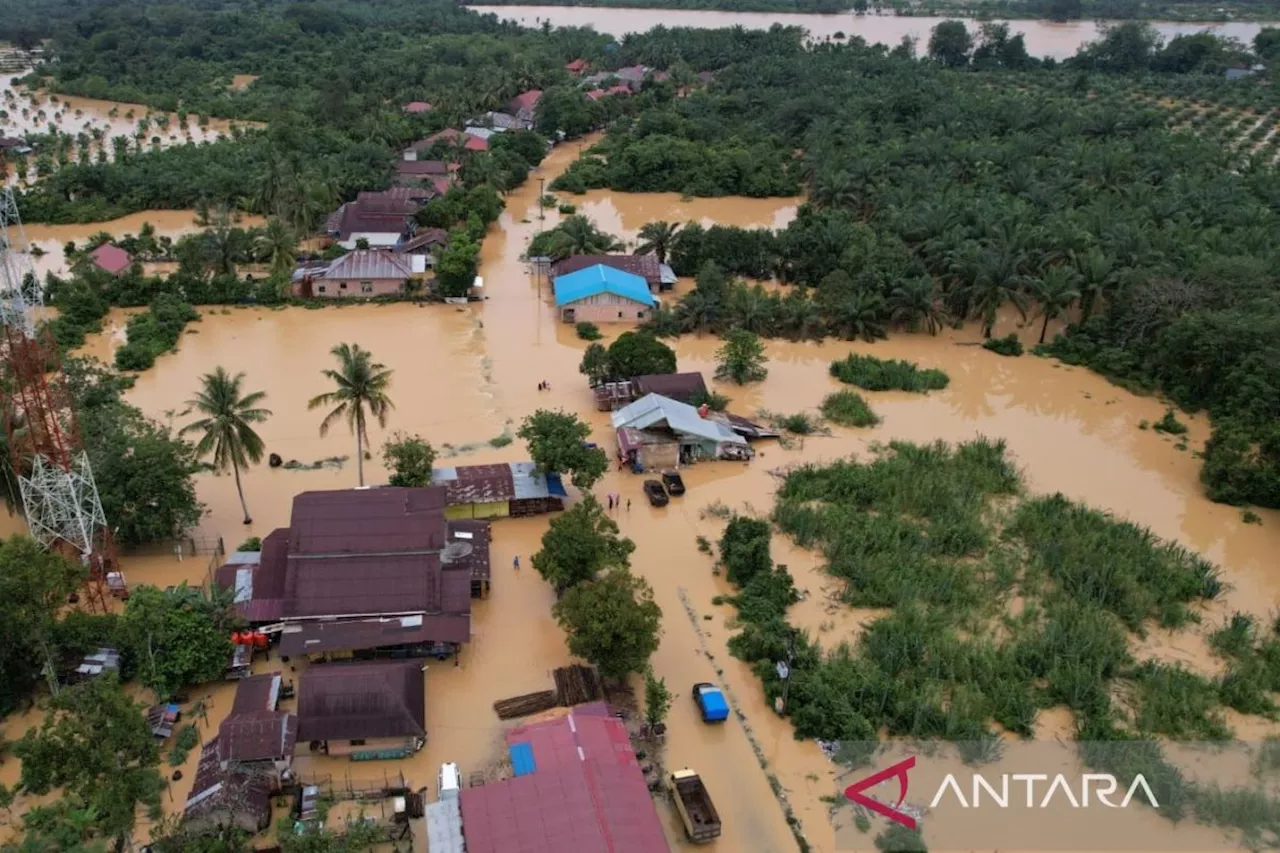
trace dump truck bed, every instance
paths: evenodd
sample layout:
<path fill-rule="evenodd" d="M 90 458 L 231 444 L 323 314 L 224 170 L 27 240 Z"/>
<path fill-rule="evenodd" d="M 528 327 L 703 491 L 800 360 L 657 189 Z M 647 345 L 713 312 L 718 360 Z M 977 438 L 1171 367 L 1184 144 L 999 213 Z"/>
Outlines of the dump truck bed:
<path fill-rule="evenodd" d="M 672 774 L 671 782 L 680 815 L 685 826 L 686 835 L 694 842 L 708 841 L 719 836 L 721 832 L 721 821 L 705 785 L 697 775 L 686 770 Z"/>

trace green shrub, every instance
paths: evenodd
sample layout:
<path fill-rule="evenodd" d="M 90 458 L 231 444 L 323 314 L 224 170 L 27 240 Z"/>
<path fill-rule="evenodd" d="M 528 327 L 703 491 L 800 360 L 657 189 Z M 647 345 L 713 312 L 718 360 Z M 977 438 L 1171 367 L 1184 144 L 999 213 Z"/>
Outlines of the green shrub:
<path fill-rule="evenodd" d="M 767 521 L 743 516 L 735 516 L 729 522 L 720 543 L 721 561 L 725 567 L 728 579 L 739 586 L 745 585 L 755 574 L 771 570 L 772 562 L 769 549 L 770 543 L 770 526 Z"/>
<path fill-rule="evenodd" d="M 593 341 L 600 340 L 603 336 L 596 324 L 584 321 L 576 323 L 576 331 L 578 338 L 587 341 Z"/>
<path fill-rule="evenodd" d="M 130 318 L 127 325 L 127 342 L 115 352 L 115 367 L 124 370 L 142 371 L 152 366 L 158 356 L 175 348 L 186 324 L 199 318 L 199 313 L 189 304 L 165 293 L 153 300 L 149 309 Z"/>
<path fill-rule="evenodd" d="M 824 417 L 833 422 L 844 426 L 855 427 L 867 427 L 877 425 L 881 419 L 874 413 L 861 395 L 853 391 L 844 390 L 832 393 L 825 398 L 821 405 L 821 411 Z"/>
<path fill-rule="evenodd" d="M 732 399 L 725 395 L 712 391 L 694 393 L 690 400 L 690 404 L 696 407 L 700 407 L 705 404 L 710 411 L 719 412 L 725 411 Z"/>
<path fill-rule="evenodd" d="M 247 552 L 256 552 L 261 551 L 262 546 L 261 537 L 253 536 L 245 540 L 237 546 L 236 551 Z"/>
<path fill-rule="evenodd" d="M 174 742 L 168 754 L 167 761 L 171 767 L 179 767 L 185 763 L 190 752 L 199 742 L 199 734 L 194 724 L 187 724 L 180 727 L 176 734 Z"/>
<path fill-rule="evenodd" d="M 567 202 L 563 202 L 558 205 L 558 210 L 561 214 L 568 215 L 573 215 L 576 211 L 576 205 Z"/>
<path fill-rule="evenodd" d="M 844 383 L 855 385 L 869 391 L 900 390 L 920 393 L 946 388 L 950 379 L 943 371 L 935 369 L 921 369 L 912 363 L 900 360 L 883 360 L 870 356 L 851 354 L 847 358 L 831 362 L 830 374 Z"/>
<path fill-rule="evenodd" d="M 1158 432 L 1175 435 L 1182 435 L 1188 432 L 1187 426 L 1176 419 L 1174 409 L 1168 409 L 1163 417 L 1153 425 L 1154 430 Z"/>
<path fill-rule="evenodd" d="M 1024 349 L 1022 344 L 1016 333 L 1011 333 L 1005 337 L 987 339 L 983 344 L 983 348 L 1003 356 L 1015 357 L 1023 355 Z"/>

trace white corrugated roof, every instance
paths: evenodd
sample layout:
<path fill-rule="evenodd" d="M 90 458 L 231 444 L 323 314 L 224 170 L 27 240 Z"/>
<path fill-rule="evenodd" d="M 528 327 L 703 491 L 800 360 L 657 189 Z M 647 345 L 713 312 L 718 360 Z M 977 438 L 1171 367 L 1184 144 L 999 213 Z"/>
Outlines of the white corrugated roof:
<path fill-rule="evenodd" d="M 413 273 L 410 265 L 403 257 L 391 252 L 372 250 L 355 250 L 344 255 L 335 261 L 320 277 L 328 279 L 394 279 L 407 278 Z"/>
<path fill-rule="evenodd" d="M 713 441 L 745 445 L 747 441 L 723 424 L 702 418 L 695 407 L 657 394 L 649 394 L 612 413 L 612 424 L 615 429 L 626 427 L 642 430 L 664 423 L 674 432 L 687 434 Z"/>

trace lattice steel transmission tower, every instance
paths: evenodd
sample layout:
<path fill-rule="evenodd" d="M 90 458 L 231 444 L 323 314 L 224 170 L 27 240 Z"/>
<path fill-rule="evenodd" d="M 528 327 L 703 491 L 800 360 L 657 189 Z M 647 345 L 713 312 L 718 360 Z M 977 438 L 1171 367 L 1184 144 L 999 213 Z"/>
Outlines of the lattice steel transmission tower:
<path fill-rule="evenodd" d="M 25 514 L 32 536 L 46 548 L 73 553 L 89 567 L 87 602 L 90 609 L 107 612 L 107 594 L 126 594 L 123 576 L 118 569 L 114 541 L 107 524 L 88 457 L 81 444 L 76 416 L 61 371 L 58 348 L 48 333 L 37 330 L 35 313 L 43 306 L 43 293 L 26 254 L 27 242 L 11 187 L 0 189 L 0 380 L 0 409 L 13 468 L 18 477 Z"/>

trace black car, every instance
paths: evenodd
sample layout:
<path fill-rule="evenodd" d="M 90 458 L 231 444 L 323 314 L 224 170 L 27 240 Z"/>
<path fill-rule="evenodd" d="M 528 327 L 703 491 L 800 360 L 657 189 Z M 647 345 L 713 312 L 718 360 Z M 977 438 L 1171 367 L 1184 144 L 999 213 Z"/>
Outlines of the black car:
<path fill-rule="evenodd" d="M 662 481 L 668 493 L 673 497 L 685 494 L 685 487 L 679 473 L 673 471 L 662 473 Z"/>
<path fill-rule="evenodd" d="M 667 505 L 669 501 L 668 495 L 662 483 L 656 480 L 646 480 L 643 485 L 643 490 L 651 505 L 657 507 L 661 507 Z"/>

